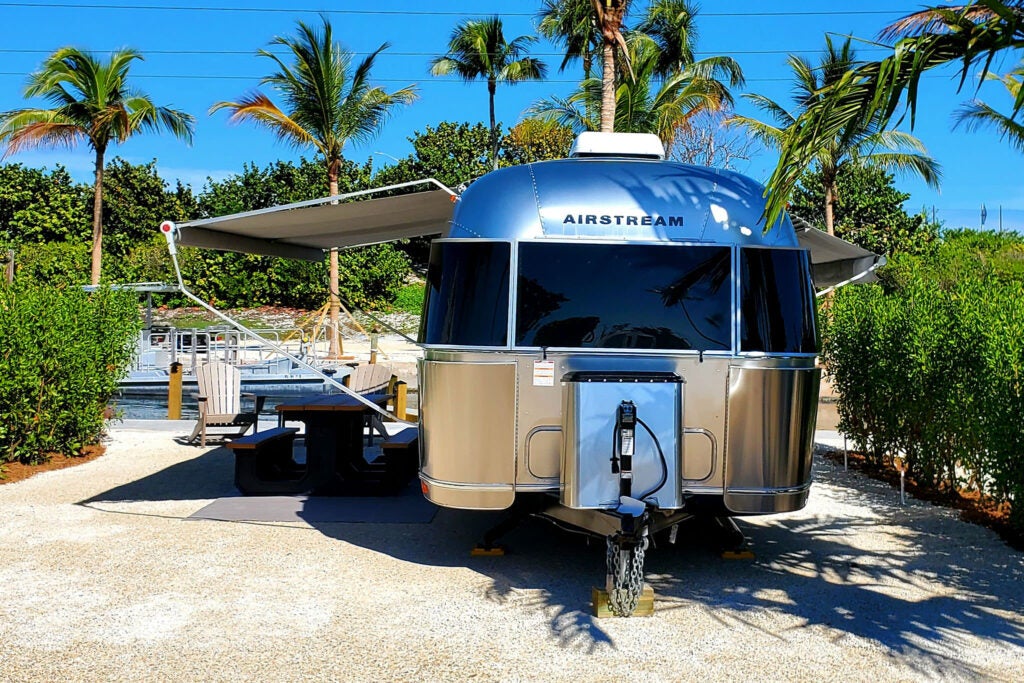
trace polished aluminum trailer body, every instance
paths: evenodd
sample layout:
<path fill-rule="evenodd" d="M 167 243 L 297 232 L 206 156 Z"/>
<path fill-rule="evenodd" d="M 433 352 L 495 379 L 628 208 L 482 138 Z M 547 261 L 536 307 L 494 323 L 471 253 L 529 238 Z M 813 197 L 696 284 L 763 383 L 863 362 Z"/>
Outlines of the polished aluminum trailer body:
<path fill-rule="evenodd" d="M 807 500 L 820 371 L 816 366 L 813 291 L 808 262 L 788 217 L 763 230 L 764 187 L 739 174 L 663 161 L 597 157 L 527 164 L 490 173 L 471 184 L 457 203 L 447 238 L 434 242 L 421 341 L 426 349 L 420 370 L 421 477 L 426 496 L 438 505 L 468 509 L 505 509 L 521 494 L 548 493 L 568 509 L 613 511 L 614 501 L 595 505 L 586 491 L 608 491 L 610 446 L 590 453 L 575 446 L 612 441 L 583 431 L 607 432 L 612 408 L 581 416 L 578 397 L 614 392 L 617 378 L 659 374 L 678 377 L 679 398 L 638 401 L 638 412 L 657 423 L 670 481 L 662 494 L 649 499 L 661 511 L 706 509 L 719 516 L 784 512 L 800 509 Z M 641 444 L 647 435 L 637 432 L 637 486 L 664 469 Z M 588 389 L 573 381 L 574 373 L 609 373 L 612 388 Z M 595 531 L 602 526 L 589 512 L 571 519 Z M 622 381 L 622 399 L 654 389 L 632 386 Z M 613 311 L 606 320 L 603 301 Z"/>
<path fill-rule="evenodd" d="M 419 376 L 420 477 L 426 497 L 440 505 L 462 509 L 513 510 L 483 537 L 482 550 L 492 552 L 497 538 L 524 517 L 538 514 L 607 538 L 606 597 L 612 614 L 633 615 L 643 591 L 643 558 L 653 535 L 668 527 L 667 541 L 674 542 L 681 521 L 694 516 L 713 516 L 735 547 L 743 536 L 726 517 L 797 510 L 807 502 L 819 380 L 814 286 L 830 288 L 871 280 L 885 259 L 785 216 L 765 229 L 763 186 L 735 173 L 667 162 L 656 135 L 583 132 L 568 159 L 497 170 L 475 181 L 461 195 L 431 179 L 181 224 L 161 224 L 173 259 L 177 244 L 316 260 L 328 249 L 441 233 L 433 242 L 420 340 L 424 353 Z M 400 196 L 370 197 L 424 186 L 430 189 Z"/>

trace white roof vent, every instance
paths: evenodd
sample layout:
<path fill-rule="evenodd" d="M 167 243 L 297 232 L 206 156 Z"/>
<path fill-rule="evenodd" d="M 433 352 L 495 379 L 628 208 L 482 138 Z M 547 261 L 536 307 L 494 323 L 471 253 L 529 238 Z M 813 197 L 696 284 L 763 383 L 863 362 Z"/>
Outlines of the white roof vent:
<path fill-rule="evenodd" d="M 569 154 L 570 158 L 599 157 L 634 158 L 664 160 L 666 156 L 664 148 L 659 137 L 655 134 L 633 133 L 617 133 L 583 132 L 575 140 Z"/>

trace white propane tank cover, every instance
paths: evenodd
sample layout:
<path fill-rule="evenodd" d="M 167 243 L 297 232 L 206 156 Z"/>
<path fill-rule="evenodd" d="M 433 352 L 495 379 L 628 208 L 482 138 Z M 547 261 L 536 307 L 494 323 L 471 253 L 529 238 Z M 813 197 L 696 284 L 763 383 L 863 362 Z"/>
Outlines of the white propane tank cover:
<path fill-rule="evenodd" d="M 646 133 L 605 133 L 588 131 L 580 134 L 574 142 L 569 154 L 569 158 L 595 157 L 644 158 L 649 159 L 664 160 L 666 156 L 664 148 L 658 135 Z"/>

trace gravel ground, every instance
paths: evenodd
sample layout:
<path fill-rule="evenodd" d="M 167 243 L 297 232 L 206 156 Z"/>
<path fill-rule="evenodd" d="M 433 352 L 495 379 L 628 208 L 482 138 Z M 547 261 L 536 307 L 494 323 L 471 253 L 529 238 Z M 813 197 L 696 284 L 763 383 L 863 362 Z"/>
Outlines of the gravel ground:
<path fill-rule="evenodd" d="M 723 560 L 693 530 L 681 529 L 679 545 L 649 552 L 646 576 L 658 594 L 654 617 L 595 620 L 589 610 L 590 587 L 603 581 L 603 548 L 536 520 L 506 537 L 513 553 L 501 558 L 469 558 L 468 549 L 496 515 L 440 510 L 431 525 L 287 524 L 228 523 L 185 519 L 216 497 L 233 494 L 230 456 L 225 449 L 179 446 L 167 434 L 121 428 L 113 433 L 108 454 L 94 462 L 0 487 L 0 653 L 0 681 L 266 681 L 497 680 L 507 681 L 826 680 L 1019 680 L 1024 667 L 1024 559 L 987 530 L 958 521 L 955 512 L 913 500 L 901 508 L 896 491 L 819 459 L 810 504 L 798 513 L 740 521 L 758 557 L 752 561 Z"/>

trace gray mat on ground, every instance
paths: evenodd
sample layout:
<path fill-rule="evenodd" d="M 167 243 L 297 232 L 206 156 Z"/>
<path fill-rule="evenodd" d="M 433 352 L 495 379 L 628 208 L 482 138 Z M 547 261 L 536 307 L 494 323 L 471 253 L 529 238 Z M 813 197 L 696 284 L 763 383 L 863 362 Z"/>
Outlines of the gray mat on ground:
<path fill-rule="evenodd" d="M 384 523 L 429 524 L 438 509 L 423 497 L 417 487 L 397 496 L 389 497 L 312 497 L 303 495 L 230 497 L 219 499 L 192 514 L 189 519 L 229 521 L 332 523 Z"/>

